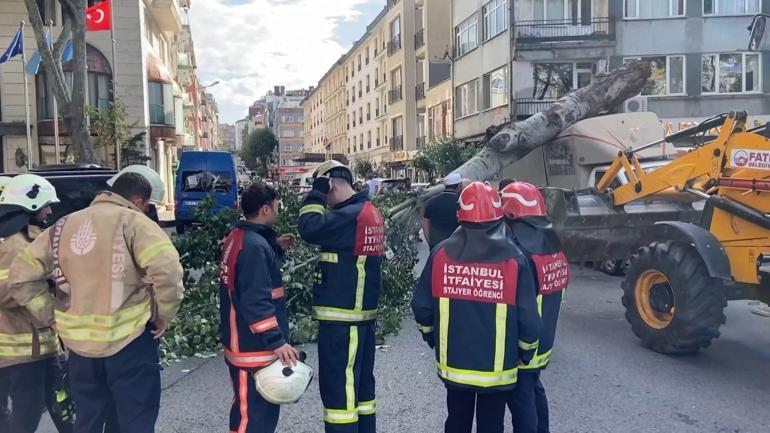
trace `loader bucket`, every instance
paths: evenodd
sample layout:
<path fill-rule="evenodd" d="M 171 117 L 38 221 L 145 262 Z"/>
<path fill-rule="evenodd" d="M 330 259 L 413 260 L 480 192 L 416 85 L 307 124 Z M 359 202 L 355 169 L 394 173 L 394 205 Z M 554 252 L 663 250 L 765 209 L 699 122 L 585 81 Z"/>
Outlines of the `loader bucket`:
<path fill-rule="evenodd" d="M 674 238 L 675 234 L 670 232 L 670 227 L 655 224 L 662 221 L 677 221 L 698 223 L 704 202 L 685 202 L 662 198 L 658 198 L 628 204 L 624 206 L 613 206 L 611 198 L 608 194 L 600 193 L 594 189 L 580 190 L 568 190 L 557 188 L 541 188 L 547 203 L 548 213 L 563 244 L 566 255 L 571 262 L 593 262 L 607 260 L 625 260 L 639 248 L 658 240 Z"/>

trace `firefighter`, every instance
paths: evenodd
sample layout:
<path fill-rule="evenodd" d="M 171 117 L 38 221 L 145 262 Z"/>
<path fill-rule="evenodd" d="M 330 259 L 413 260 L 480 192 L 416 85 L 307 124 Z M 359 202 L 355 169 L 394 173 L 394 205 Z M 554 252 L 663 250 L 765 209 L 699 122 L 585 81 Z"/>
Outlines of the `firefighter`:
<path fill-rule="evenodd" d="M 274 188 L 259 182 L 251 185 L 243 194 L 241 204 L 246 220 L 238 222 L 235 229 L 227 236 L 223 246 L 220 286 L 220 334 L 235 396 L 230 411 L 229 431 L 245 433 L 275 433 L 279 415 L 279 406 L 266 401 L 258 392 L 252 374 L 279 358 L 287 368 L 296 364 L 300 354 L 289 343 L 289 331 L 285 305 L 285 295 L 280 266 L 285 250 L 293 246 L 295 239 L 292 235 L 277 236 L 273 228 L 278 219 L 279 197 Z"/>
<path fill-rule="evenodd" d="M 367 191 L 355 193 L 352 186 L 352 171 L 334 160 L 320 165 L 316 170 L 311 191 L 303 202 L 298 223 L 300 236 L 309 243 L 319 245 L 321 250 L 317 275 L 319 279 L 314 286 L 313 317 L 319 321 L 318 349 L 319 353 L 319 385 L 324 408 L 325 431 L 329 433 L 344 432 L 371 433 L 376 431 L 375 379 L 373 374 L 375 350 L 375 326 L 381 283 L 380 279 L 385 232 L 383 216 L 369 200 Z"/>
<path fill-rule="evenodd" d="M 475 414 L 478 433 L 503 433 L 506 398 L 517 382 L 518 366 L 531 360 L 537 347 L 540 328 L 533 275 L 527 260 L 512 240 L 503 219 L 503 212 L 498 193 L 487 184 L 475 181 L 460 193 L 458 217 L 461 228 L 434 249 L 418 282 L 411 305 L 424 340 L 435 350 L 438 374 L 447 389 L 447 416 L 444 432 L 449 433 L 471 433 Z"/>
<path fill-rule="evenodd" d="M 8 400 L 9 384 L 4 378 L 0 377 L 0 432 L 6 431 L 8 429 L 8 425 L 10 418 L 10 410 L 8 406 Z M 0 194 L 7 184 L 12 178 L 7 176 L 0 176 Z"/>
<path fill-rule="evenodd" d="M 52 361 L 59 352 L 58 340 L 50 325 L 50 317 L 38 320 L 12 298 L 8 286 L 11 264 L 15 257 L 39 236 L 46 219 L 51 213 L 50 205 L 59 202 L 54 188 L 48 181 L 36 175 L 22 174 L 8 182 L 0 198 L 0 381 L 7 386 L 8 394 L 3 396 L 3 410 L 10 395 L 12 409 L 3 431 L 18 433 L 32 432 L 36 430 L 45 406 L 45 381 Z"/>
<path fill-rule="evenodd" d="M 547 398 L 540 377 L 540 371 L 548 365 L 555 339 L 558 318 L 563 294 L 567 287 L 569 279 L 569 266 L 560 241 L 547 216 L 544 198 L 538 188 L 526 182 L 515 182 L 503 188 L 502 197 L 505 216 L 517 244 L 530 261 L 538 286 L 538 308 L 543 324 L 537 352 L 531 362 L 520 368 L 519 381 L 515 389 L 509 396 L 508 405 L 511 411 L 514 429 L 517 433 L 528 432 L 549 433 L 549 419 Z"/>
<path fill-rule="evenodd" d="M 152 186 L 145 177 L 136 173 L 125 173 L 116 180 L 109 191 L 98 194 L 90 207 L 64 217 L 41 235 L 12 262 L 10 282 L 12 297 L 43 323 L 49 321 L 53 312 L 55 328 L 70 353 L 68 362 L 71 391 L 77 410 L 75 432 L 94 433 L 102 431 L 108 406 L 114 402 L 121 431 L 135 433 L 153 432 L 160 405 L 160 372 L 158 343 L 179 308 L 183 297 L 182 270 L 177 251 L 164 231 L 143 214 L 151 200 Z M 55 297 L 49 294 L 45 280 L 52 272 L 55 285 Z"/>

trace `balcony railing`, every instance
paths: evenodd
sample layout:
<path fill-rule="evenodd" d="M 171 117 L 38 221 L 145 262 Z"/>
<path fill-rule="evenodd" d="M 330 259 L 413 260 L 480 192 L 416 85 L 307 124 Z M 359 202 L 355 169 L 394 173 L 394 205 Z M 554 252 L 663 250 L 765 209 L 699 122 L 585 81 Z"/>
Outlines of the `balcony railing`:
<path fill-rule="evenodd" d="M 403 96 L 402 91 L 402 86 L 401 85 L 397 86 L 396 86 L 388 92 L 388 98 L 389 104 L 392 104 L 401 100 L 402 100 Z"/>
<path fill-rule="evenodd" d="M 425 83 L 423 82 L 416 85 L 416 99 L 417 101 L 421 100 L 425 98 Z"/>
<path fill-rule="evenodd" d="M 547 99 L 525 98 L 517 98 L 516 103 L 516 115 L 518 119 L 524 119 L 534 115 L 545 110 L 553 104 L 556 100 L 551 98 Z"/>
<path fill-rule="evenodd" d="M 415 49 L 418 49 L 425 45 L 424 31 L 424 27 L 416 32 L 414 39 L 415 45 Z"/>
<path fill-rule="evenodd" d="M 401 39 L 400 34 L 395 36 L 392 40 L 388 42 L 387 47 L 388 55 L 390 56 L 392 55 L 401 49 Z"/>
<path fill-rule="evenodd" d="M 516 22 L 517 43 L 549 42 L 591 40 L 612 40 L 615 36 L 615 28 L 614 21 L 607 17 L 593 17 L 582 19 L 552 20 L 520 21 Z"/>
<path fill-rule="evenodd" d="M 403 136 L 397 136 L 390 139 L 390 150 L 393 151 L 399 151 L 403 150 L 404 146 L 403 145 Z"/>
<path fill-rule="evenodd" d="M 416 148 L 419 149 L 423 148 L 425 146 L 426 142 L 426 136 L 416 137 Z"/>

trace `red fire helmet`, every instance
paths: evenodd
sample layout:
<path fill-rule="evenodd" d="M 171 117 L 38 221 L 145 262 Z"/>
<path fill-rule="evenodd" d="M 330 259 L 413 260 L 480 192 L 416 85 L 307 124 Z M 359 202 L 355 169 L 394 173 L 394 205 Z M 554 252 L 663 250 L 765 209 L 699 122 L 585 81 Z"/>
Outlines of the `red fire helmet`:
<path fill-rule="evenodd" d="M 465 222 L 478 223 L 496 221 L 503 217 L 502 203 L 498 194 L 491 186 L 482 182 L 474 182 L 462 190 L 459 200 L 458 221 Z"/>
<path fill-rule="evenodd" d="M 505 216 L 512 219 L 528 216 L 547 216 L 547 211 L 545 205 L 545 200 L 539 189 L 535 186 L 526 182 L 515 182 L 508 185 L 502 190 L 501 194 Z"/>

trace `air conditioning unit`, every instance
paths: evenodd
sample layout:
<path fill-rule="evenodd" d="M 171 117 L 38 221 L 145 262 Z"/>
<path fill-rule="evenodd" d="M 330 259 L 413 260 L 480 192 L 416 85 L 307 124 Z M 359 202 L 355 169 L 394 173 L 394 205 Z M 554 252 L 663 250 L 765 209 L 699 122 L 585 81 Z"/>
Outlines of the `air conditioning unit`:
<path fill-rule="evenodd" d="M 648 111 L 648 98 L 645 96 L 638 96 L 636 97 L 630 98 L 624 102 L 624 112 L 628 113 L 643 112 Z"/>

